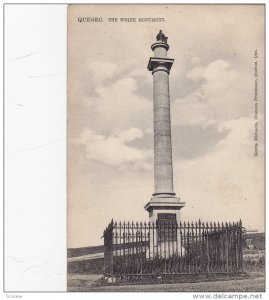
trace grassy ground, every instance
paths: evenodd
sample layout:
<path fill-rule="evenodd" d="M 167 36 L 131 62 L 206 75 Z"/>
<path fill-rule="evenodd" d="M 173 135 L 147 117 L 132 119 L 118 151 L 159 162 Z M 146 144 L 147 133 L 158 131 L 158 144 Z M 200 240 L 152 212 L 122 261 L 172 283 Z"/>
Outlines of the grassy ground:
<path fill-rule="evenodd" d="M 98 285 L 102 276 L 93 274 L 87 275 L 69 274 L 68 287 L 68 291 L 73 292 L 264 292 L 265 288 L 264 273 L 260 271 L 258 272 L 252 272 L 247 274 L 247 278 L 243 277 L 242 279 L 231 279 L 211 281 L 192 282 L 188 283 L 158 284 L 152 284 L 144 285 L 140 284 L 130 285 Z"/>

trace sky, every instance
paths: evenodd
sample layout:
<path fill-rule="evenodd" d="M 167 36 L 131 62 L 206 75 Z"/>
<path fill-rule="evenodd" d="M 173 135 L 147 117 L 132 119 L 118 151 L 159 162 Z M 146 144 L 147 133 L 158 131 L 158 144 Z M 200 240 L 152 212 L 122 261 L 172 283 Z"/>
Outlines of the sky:
<path fill-rule="evenodd" d="M 237 221 L 241 219 L 246 228 L 264 231 L 264 149 L 263 124 L 264 20 L 263 5 L 70 5 L 68 19 L 68 247 L 73 248 L 103 244 L 102 236 L 103 231 L 112 218 L 119 221 L 148 221 L 148 213 L 143 209 L 154 191 L 153 174 L 153 123 L 152 74 L 147 69 L 148 60 L 153 54 L 151 47 L 160 29 L 168 36 L 168 57 L 175 59 L 170 75 L 170 89 L 174 182 L 174 191 L 186 205 L 182 210 L 182 221 Z M 100 17 L 104 22 L 79 22 L 78 17 Z M 255 124 L 258 120 L 258 156 L 254 155 L 255 142 L 254 138 Z M 137 22 L 109 22 L 107 18 L 137 18 Z M 164 18 L 165 22 L 138 22 L 138 18 Z M 255 120 L 255 80 L 257 80 L 257 99 L 258 109 Z M 258 76 L 254 76 L 256 62 Z"/>

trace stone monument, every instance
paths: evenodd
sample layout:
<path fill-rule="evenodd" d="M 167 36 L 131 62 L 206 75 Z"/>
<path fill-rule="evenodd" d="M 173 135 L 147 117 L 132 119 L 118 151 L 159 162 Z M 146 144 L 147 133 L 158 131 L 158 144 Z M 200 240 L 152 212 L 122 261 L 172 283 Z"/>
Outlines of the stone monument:
<path fill-rule="evenodd" d="M 169 74 L 174 61 L 175 60 L 167 57 L 167 53 L 169 46 L 167 43 L 167 37 L 160 31 L 156 38 L 156 42 L 151 47 L 154 53 L 154 57 L 150 57 L 147 69 L 153 73 L 153 104 L 154 126 L 154 180 L 155 190 L 150 201 L 146 204 L 145 208 L 149 213 L 150 222 L 161 221 L 159 222 L 173 221 L 179 223 L 180 219 L 180 211 L 183 206 L 184 208 L 185 203 L 180 201 L 180 198 L 176 197 L 174 190 L 173 183 L 172 147 L 171 140 L 170 102 L 169 87 Z"/>

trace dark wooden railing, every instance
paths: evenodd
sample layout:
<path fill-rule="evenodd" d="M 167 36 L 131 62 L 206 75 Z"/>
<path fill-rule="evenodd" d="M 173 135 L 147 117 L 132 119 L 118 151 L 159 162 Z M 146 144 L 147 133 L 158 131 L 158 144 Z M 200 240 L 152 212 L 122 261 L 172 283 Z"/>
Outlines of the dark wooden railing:
<path fill-rule="evenodd" d="M 224 273 L 234 273 L 242 271 L 242 225 L 241 221 L 236 223 L 227 223 L 223 224 L 197 222 L 197 223 L 185 223 L 176 224 L 175 222 L 167 223 L 139 223 L 127 222 L 119 223 L 111 221 L 104 233 L 104 274 L 117 276 L 126 275 L 143 275 L 180 274 Z"/>

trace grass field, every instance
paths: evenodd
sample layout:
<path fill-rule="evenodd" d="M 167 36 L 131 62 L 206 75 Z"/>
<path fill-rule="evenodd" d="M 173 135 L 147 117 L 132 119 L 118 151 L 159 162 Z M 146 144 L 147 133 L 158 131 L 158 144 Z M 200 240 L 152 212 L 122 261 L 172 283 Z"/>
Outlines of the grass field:
<path fill-rule="evenodd" d="M 140 284 L 126 285 L 96 285 L 102 276 L 93 274 L 87 275 L 69 274 L 68 291 L 73 292 L 265 292 L 265 286 L 264 273 L 260 271 L 258 272 L 252 272 L 247 274 L 247 278 L 222 280 L 198 282 L 165 284 L 150 284 L 144 285 Z"/>

